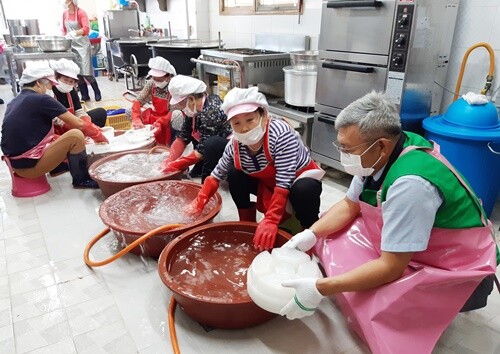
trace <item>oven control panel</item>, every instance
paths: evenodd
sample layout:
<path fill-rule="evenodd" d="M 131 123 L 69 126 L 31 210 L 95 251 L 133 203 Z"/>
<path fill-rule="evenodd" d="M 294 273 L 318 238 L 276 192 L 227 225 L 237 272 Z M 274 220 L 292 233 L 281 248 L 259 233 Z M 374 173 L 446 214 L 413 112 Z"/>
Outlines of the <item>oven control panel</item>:
<path fill-rule="evenodd" d="M 415 4 L 406 4 L 404 5 L 397 5 L 396 18 L 394 25 L 392 49 L 392 54 L 390 58 L 389 69 L 390 71 L 401 72 L 405 72 L 405 70 L 409 48 L 410 34 L 414 17 Z"/>

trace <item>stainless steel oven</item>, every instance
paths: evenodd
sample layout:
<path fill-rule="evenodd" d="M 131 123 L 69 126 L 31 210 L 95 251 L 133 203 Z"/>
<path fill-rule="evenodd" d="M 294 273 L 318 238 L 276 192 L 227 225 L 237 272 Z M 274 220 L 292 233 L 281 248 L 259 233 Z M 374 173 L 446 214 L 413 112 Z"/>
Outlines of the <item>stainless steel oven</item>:
<path fill-rule="evenodd" d="M 353 101 L 373 90 L 384 91 L 399 108 L 404 129 L 415 131 L 423 118 L 431 114 L 438 113 L 441 103 L 443 91 L 435 82 L 444 83 L 446 74 L 458 7 L 461 0 L 323 0 L 322 8 L 321 31 L 319 41 L 319 59 L 315 109 L 319 112 L 315 116 L 312 132 L 312 152 L 314 157 L 324 164 L 341 169 L 338 154 L 330 143 L 335 139 L 336 133 L 332 124 L 340 111 Z"/>

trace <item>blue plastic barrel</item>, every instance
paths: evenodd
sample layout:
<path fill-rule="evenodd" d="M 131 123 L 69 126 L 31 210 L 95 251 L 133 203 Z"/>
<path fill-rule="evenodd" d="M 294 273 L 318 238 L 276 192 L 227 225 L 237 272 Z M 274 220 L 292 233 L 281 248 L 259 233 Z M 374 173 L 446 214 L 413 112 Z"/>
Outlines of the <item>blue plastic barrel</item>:
<path fill-rule="evenodd" d="M 422 125 L 424 119 L 429 116 L 431 103 L 432 94 L 429 92 L 414 90 L 406 90 L 403 95 L 400 111 L 401 122 L 403 130 L 413 132 L 423 136 L 425 132 Z"/>
<path fill-rule="evenodd" d="M 426 138 L 440 144 L 441 152 L 450 162 L 467 180 L 476 194 L 482 201 L 484 209 L 489 218 L 491 214 L 500 188 L 500 123 L 496 108 L 491 102 L 481 105 L 471 105 L 461 98 L 451 104 L 445 114 L 426 118 L 423 122 L 423 126 L 426 132 Z"/>

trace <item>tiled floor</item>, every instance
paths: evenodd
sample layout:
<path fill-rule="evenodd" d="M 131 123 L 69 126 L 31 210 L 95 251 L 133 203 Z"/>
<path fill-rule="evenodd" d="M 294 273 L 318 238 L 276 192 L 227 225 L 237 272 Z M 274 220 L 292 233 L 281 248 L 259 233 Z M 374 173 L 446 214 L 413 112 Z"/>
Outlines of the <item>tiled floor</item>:
<path fill-rule="evenodd" d="M 85 266 L 82 257 L 83 251 L 90 238 L 104 228 L 97 211 L 103 199 L 100 191 L 74 190 L 68 173 L 49 180 L 53 190 L 35 198 L 15 198 L 10 195 L 10 178 L 3 162 L 0 166 L 0 353 L 115 353 L 119 354 L 132 353 L 150 354 L 172 352 L 168 334 L 167 309 L 170 293 L 158 278 L 155 260 L 131 255 L 103 267 L 92 269 Z M 366 346 L 350 332 L 339 310 L 329 301 L 323 301 L 315 315 L 301 320 L 289 321 L 285 318 L 278 317 L 258 327 L 238 331 L 216 330 L 208 332 L 178 309 L 176 313 L 176 326 L 181 353 L 337 353 L 352 354 L 369 352 Z M 490 296 L 487 308 L 465 314 L 460 314 L 442 336 L 434 352 L 442 354 L 459 353 L 500 353 L 500 295 L 496 292 Z M 346 175 L 330 170 L 323 183 L 322 211 L 344 196 L 349 179 Z M 94 248 L 92 256 L 96 259 L 102 259 L 116 252 L 118 244 L 109 236 Z M 224 201 L 218 221 L 236 220 L 236 213 L 228 193 L 221 189 Z M 125 86 L 99 78 L 105 98 L 119 98 Z M 0 86 L 0 96 L 8 101 L 12 98 L 9 86 Z M 493 218 L 498 229 L 500 218 L 500 203 L 497 203 Z M 5 109 L 4 104 L 0 109 L 1 118 Z"/>

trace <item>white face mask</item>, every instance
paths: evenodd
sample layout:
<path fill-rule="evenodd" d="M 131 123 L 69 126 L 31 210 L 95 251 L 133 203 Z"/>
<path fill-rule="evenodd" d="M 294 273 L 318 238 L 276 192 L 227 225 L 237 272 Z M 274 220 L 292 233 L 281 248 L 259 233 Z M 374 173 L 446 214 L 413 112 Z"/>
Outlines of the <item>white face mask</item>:
<path fill-rule="evenodd" d="M 55 86 L 57 90 L 61 92 L 62 93 L 68 93 L 72 91 L 73 90 L 73 86 L 60 81 L 58 81 L 58 85 Z"/>
<path fill-rule="evenodd" d="M 155 81 L 154 82 L 155 86 L 159 88 L 165 88 L 167 86 L 168 82 L 166 80 L 161 82 Z"/>
<path fill-rule="evenodd" d="M 233 132 L 235 138 L 243 144 L 248 146 L 249 145 L 254 145 L 258 143 L 263 137 L 265 133 L 265 129 L 263 129 L 261 125 L 262 121 L 262 115 L 259 122 L 259 123 L 256 127 L 245 133 L 239 133 Z"/>
<path fill-rule="evenodd" d="M 341 163 L 347 173 L 356 176 L 369 176 L 373 174 L 374 170 L 373 166 L 377 164 L 381 158 L 381 155 L 379 158 L 371 167 L 363 167 L 362 165 L 361 156 L 367 152 L 371 147 L 373 147 L 378 140 L 377 140 L 369 146 L 362 154 L 358 155 L 347 153 L 340 150 L 341 159 Z"/>
<path fill-rule="evenodd" d="M 184 114 L 189 117 L 194 117 L 198 112 L 196 108 L 196 102 L 195 100 L 194 110 L 191 110 L 189 107 L 189 102 L 187 102 L 185 107 L 182 110 Z"/>

